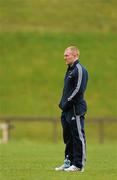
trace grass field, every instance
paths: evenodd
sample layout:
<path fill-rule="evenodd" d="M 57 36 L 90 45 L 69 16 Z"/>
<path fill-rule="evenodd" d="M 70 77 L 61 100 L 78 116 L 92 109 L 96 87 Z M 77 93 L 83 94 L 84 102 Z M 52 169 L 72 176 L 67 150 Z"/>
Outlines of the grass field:
<path fill-rule="evenodd" d="M 66 68 L 63 58 L 63 53 L 65 48 L 70 45 L 77 45 L 81 52 L 81 62 L 87 67 L 89 74 L 89 81 L 86 96 L 88 104 L 88 117 L 117 117 L 117 85 L 116 81 L 117 73 L 117 49 L 117 0 L 38 0 L 0 0 L 0 115 L 29 115 L 52 116 L 60 116 L 60 112 L 58 105 L 63 85 L 63 79 Z M 14 129 L 11 130 L 11 139 L 8 144 L 0 144 L 0 180 L 72 180 L 117 180 L 117 150 L 116 133 L 117 125 L 113 124 L 106 125 L 104 133 L 106 137 L 104 145 L 98 144 L 98 126 L 90 125 L 88 128 L 86 124 L 86 132 L 88 141 L 87 152 L 87 160 L 85 172 L 83 174 L 75 173 L 55 172 L 54 168 L 63 162 L 63 156 L 64 146 L 61 142 L 62 135 L 60 125 L 57 132 L 58 144 L 52 144 L 52 126 L 48 124 L 34 122 L 26 123 L 14 122 Z M 2 136 L 2 132 L 0 132 L 0 137 Z"/>
<path fill-rule="evenodd" d="M 94 180 L 92 179 L 99 180 L 116 180 L 117 174 L 117 170 L 116 172 L 117 166 L 117 144 L 111 144 L 109 143 L 101 145 L 99 144 L 88 144 L 87 151 L 87 161 L 85 171 L 84 173 L 74 173 L 58 172 L 54 171 L 54 168 L 62 163 L 63 163 L 63 157 L 64 145 L 60 143 L 58 144 L 53 144 L 45 142 L 46 143 L 40 143 L 36 141 L 27 141 L 23 140 L 21 141 L 12 141 L 8 144 L 2 145 L 0 143 L 0 179 L 5 180 L 46 180 L 44 179 L 53 180 L 69 180 L 73 179 L 74 180 L 78 179 L 83 180 Z"/>

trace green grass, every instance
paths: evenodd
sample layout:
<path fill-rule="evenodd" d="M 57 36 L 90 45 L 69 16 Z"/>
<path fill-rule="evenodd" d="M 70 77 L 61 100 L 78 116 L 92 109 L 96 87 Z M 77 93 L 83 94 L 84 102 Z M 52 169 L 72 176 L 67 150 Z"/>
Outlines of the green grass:
<path fill-rule="evenodd" d="M 77 45 L 81 52 L 81 62 L 87 67 L 89 74 L 89 81 L 86 96 L 88 104 L 88 117 L 117 117 L 117 85 L 116 81 L 117 71 L 117 65 L 116 61 L 117 57 L 116 49 L 117 45 L 117 25 L 116 21 L 117 17 L 117 1 L 115 0 L 43 0 L 0 0 L 0 115 L 29 115 L 52 116 L 60 116 L 60 112 L 58 105 L 63 85 L 63 79 L 66 68 L 63 58 L 63 53 L 65 48 L 70 45 Z M 86 133 L 88 142 L 87 151 L 87 162 L 85 172 L 82 174 L 75 173 L 55 172 L 54 168 L 63 162 L 63 155 L 64 147 L 61 143 L 62 133 L 59 125 L 57 132 L 58 144 L 51 144 L 52 140 L 52 126 L 48 123 L 25 123 L 15 122 L 14 127 L 11 131 L 11 141 L 7 144 L 0 144 L 0 179 L 5 180 L 69 180 L 73 179 L 88 180 L 115 180 L 117 176 L 117 157 L 116 153 L 117 149 L 116 138 L 116 124 L 106 124 L 104 133 L 106 137 L 104 145 L 98 144 L 98 125 L 86 125 Z M 0 132 L 0 137 L 2 136 L 2 132 Z"/>
<path fill-rule="evenodd" d="M 49 180 L 69 180 L 73 179 L 74 180 L 78 179 L 85 180 L 85 179 L 90 180 L 94 179 L 97 180 L 108 180 L 113 179 L 111 180 L 116 180 L 117 173 L 116 168 L 117 170 L 117 157 L 116 153 L 117 149 L 117 144 L 108 144 L 108 143 L 103 145 L 95 144 L 88 144 L 87 149 L 87 161 L 86 165 L 85 172 L 81 174 L 79 173 L 73 173 L 57 172 L 53 169 L 58 165 L 59 165 L 64 162 L 63 161 L 63 157 L 64 145 L 60 143 L 58 144 L 44 143 L 40 143 L 36 141 L 27 141 L 23 140 L 18 142 L 14 141 L 13 141 L 8 144 L 2 145 L 1 143 L 0 148 L 0 179 L 5 180 L 40 180 L 48 179 Z"/>
<path fill-rule="evenodd" d="M 21 114 L 26 115 L 37 114 L 47 116 L 57 116 L 61 113 L 58 108 L 58 104 L 63 86 L 63 79 L 66 68 L 63 58 L 63 52 L 65 47 L 71 44 L 76 44 L 80 47 L 81 55 L 81 62 L 87 67 L 89 74 L 89 82 L 86 97 L 88 104 L 88 115 L 94 117 L 98 114 L 99 117 L 106 116 L 110 117 L 117 116 L 116 104 L 117 94 L 117 86 L 116 82 L 117 70 L 116 72 L 117 66 L 116 60 L 117 58 L 116 50 L 117 42 L 117 36 L 114 34 L 108 33 L 110 34 L 69 34 L 71 33 L 63 34 L 48 34 L 42 33 L 42 34 L 31 32 L 33 33 L 0 33 L 0 48 L 1 52 L 0 57 L 1 61 L 0 62 L 0 114 L 4 115 L 8 114 Z"/>
<path fill-rule="evenodd" d="M 117 13 L 116 8 L 117 4 L 117 0 L 81 0 L 50 0 L 48 4 L 48 0 L 9 0 L 0 0 L 0 115 L 31 115 L 54 116 L 59 116 L 60 112 L 58 106 L 63 86 L 63 79 L 66 68 L 64 64 L 63 55 L 64 49 L 68 46 L 73 44 L 78 46 L 81 52 L 81 62 L 87 67 L 89 74 L 89 81 L 86 96 L 88 104 L 88 117 L 94 117 L 117 117 L 117 85 L 116 81 L 117 71 L 117 65 L 116 61 L 117 57 L 116 49 L 117 45 L 117 33 L 116 35 L 117 25 L 116 21 Z"/>
<path fill-rule="evenodd" d="M 48 0 L 27 0 L 0 0 L 0 24 L 1 22 L 0 30 L 3 31 L 30 31 L 53 32 L 105 32 L 116 32 L 117 28 L 116 18 L 117 16 L 116 5 L 117 7 L 117 1 L 115 0 L 88 0 L 90 1 L 84 0 L 50 0 L 48 4 Z"/>

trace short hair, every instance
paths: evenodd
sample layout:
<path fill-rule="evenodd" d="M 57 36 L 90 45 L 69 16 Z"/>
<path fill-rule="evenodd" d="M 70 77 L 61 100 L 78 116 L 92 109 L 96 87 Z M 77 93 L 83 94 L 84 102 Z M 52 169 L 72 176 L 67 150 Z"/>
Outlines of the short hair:
<path fill-rule="evenodd" d="M 77 55 L 79 57 L 80 56 L 80 52 L 78 48 L 75 46 L 70 46 L 65 49 L 70 49 L 71 50 L 73 54 Z"/>

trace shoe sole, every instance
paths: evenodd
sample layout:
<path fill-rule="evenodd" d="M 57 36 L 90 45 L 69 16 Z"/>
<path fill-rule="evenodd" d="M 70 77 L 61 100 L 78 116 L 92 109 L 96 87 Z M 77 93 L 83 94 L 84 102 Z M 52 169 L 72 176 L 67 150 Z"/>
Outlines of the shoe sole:
<path fill-rule="evenodd" d="M 72 170 L 74 171 L 70 170 L 64 169 L 65 172 L 78 172 L 83 173 L 84 171 L 84 169 L 80 170 Z"/>

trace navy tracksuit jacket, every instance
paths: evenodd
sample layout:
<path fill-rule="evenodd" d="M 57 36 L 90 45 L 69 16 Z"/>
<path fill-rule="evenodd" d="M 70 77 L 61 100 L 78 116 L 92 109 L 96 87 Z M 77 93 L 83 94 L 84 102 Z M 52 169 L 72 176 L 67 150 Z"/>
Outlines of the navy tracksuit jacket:
<path fill-rule="evenodd" d="M 84 128 L 84 116 L 87 110 L 87 107 L 86 102 L 84 99 L 84 93 L 86 89 L 87 86 L 88 76 L 87 70 L 80 64 L 79 60 L 76 60 L 72 66 L 68 66 L 64 81 L 64 85 L 62 97 L 59 106 L 62 110 L 61 120 L 63 129 L 63 138 L 66 145 L 65 152 L 65 158 L 67 158 L 71 161 L 71 165 L 74 165 L 80 168 L 82 168 L 84 165 L 86 158 L 86 144 Z"/>

